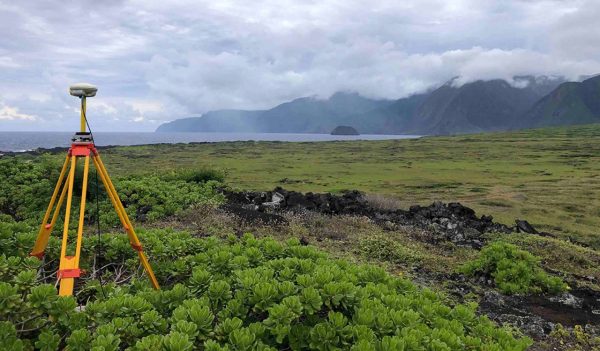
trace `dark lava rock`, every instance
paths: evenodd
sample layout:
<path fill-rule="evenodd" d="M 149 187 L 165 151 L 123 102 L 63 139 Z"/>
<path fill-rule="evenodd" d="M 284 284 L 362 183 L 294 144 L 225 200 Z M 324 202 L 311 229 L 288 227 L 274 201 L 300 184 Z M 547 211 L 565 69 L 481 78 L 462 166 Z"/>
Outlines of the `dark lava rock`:
<path fill-rule="evenodd" d="M 235 192 L 223 191 L 229 203 L 245 205 L 252 205 L 257 211 L 268 212 L 275 209 L 286 211 L 302 211 L 309 210 L 331 215 L 342 214 L 368 215 L 373 213 L 373 210 L 360 192 L 356 191 L 349 191 L 340 196 L 329 194 L 319 194 L 309 193 L 303 194 L 298 192 L 285 190 L 279 186 L 272 191 L 266 192 Z"/>
<path fill-rule="evenodd" d="M 419 239 L 434 243 L 449 241 L 459 245 L 464 245 L 476 248 L 481 248 L 485 240 L 482 235 L 487 232 L 499 232 L 510 233 L 512 229 L 502 224 L 494 223 L 491 216 L 476 217 L 474 210 L 459 203 L 444 203 L 436 202 L 428 206 L 412 206 L 408 211 L 400 209 L 392 210 L 384 210 L 372 207 L 360 191 L 349 191 L 340 195 L 308 193 L 304 194 L 277 187 L 273 191 L 265 192 L 235 192 L 223 191 L 229 203 L 241 205 L 259 212 L 268 213 L 279 211 L 297 212 L 312 211 L 330 215 L 351 215 L 366 216 L 385 228 L 401 226 L 410 226 L 423 229 L 429 234 Z"/>
<path fill-rule="evenodd" d="M 521 220 L 517 219 L 515 222 L 516 224 L 516 228 L 518 232 L 521 232 L 533 234 L 538 234 L 537 230 L 528 222 L 525 220 Z"/>
<path fill-rule="evenodd" d="M 527 335 L 539 340 L 552 331 L 554 327 L 554 323 L 546 321 L 542 318 L 538 316 L 530 314 L 526 310 L 522 308 L 522 302 L 519 297 L 503 295 L 493 290 L 485 292 L 480 302 L 479 308 L 481 312 L 485 313 L 489 318 L 501 324 L 505 323 L 509 323 L 519 328 Z"/>
<path fill-rule="evenodd" d="M 430 237 L 426 240 L 433 243 L 445 241 L 449 241 L 456 244 L 470 246 L 476 248 L 482 248 L 484 241 L 483 234 L 487 232 L 499 232 L 508 233 L 512 230 L 504 225 L 493 222 L 492 216 L 483 216 L 479 218 L 475 215 L 475 211 L 459 203 L 450 203 L 446 204 L 439 202 L 435 202 L 428 206 L 411 206 L 408 212 L 404 213 L 399 210 L 395 211 L 401 218 L 397 219 L 396 222 L 403 222 L 404 225 L 410 225 L 426 229 L 430 232 Z"/>
<path fill-rule="evenodd" d="M 517 295 L 509 296 L 503 295 L 493 290 L 486 291 L 480 302 L 480 310 L 492 319 L 502 323 L 509 322 L 517 326 L 532 337 L 539 338 L 553 330 L 556 323 L 569 327 L 577 325 L 585 325 L 596 326 L 600 325 L 600 293 L 585 289 L 579 289 L 557 296 L 535 295 Z"/>
<path fill-rule="evenodd" d="M 152 208 L 151 206 L 147 205 L 141 205 L 143 206 L 139 206 L 136 210 L 136 220 L 137 220 L 141 222 L 145 222 L 147 219 L 147 214 Z"/>
<path fill-rule="evenodd" d="M 337 126 L 331 133 L 331 135 L 360 135 L 358 131 L 354 128 L 350 126 Z"/>

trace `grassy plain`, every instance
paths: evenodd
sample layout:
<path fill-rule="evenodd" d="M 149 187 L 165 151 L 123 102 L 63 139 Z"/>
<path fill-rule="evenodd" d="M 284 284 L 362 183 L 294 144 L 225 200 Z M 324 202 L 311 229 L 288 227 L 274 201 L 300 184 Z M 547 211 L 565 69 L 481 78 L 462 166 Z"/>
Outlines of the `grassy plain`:
<path fill-rule="evenodd" d="M 401 205 L 427 204 L 433 201 L 458 201 L 472 207 L 480 214 L 492 214 L 497 221 L 510 224 L 517 218 L 526 219 L 539 229 L 600 248 L 600 125 L 583 126 L 447 137 L 428 137 L 410 140 L 301 143 L 269 142 L 238 142 L 195 144 L 157 145 L 113 148 L 101 151 L 111 173 L 118 176 L 163 172 L 176 169 L 211 167 L 226 170 L 228 185 L 242 189 L 265 190 L 278 186 L 305 192 L 338 192 L 349 188 L 396 198 Z"/>

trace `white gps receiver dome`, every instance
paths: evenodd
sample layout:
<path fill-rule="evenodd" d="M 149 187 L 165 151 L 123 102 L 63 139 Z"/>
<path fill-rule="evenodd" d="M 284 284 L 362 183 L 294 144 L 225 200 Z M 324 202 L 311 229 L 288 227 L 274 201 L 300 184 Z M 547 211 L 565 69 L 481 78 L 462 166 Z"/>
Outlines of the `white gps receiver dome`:
<path fill-rule="evenodd" d="M 91 97 L 95 96 L 97 91 L 97 87 L 91 84 L 87 83 L 77 83 L 72 85 L 71 85 L 69 89 L 70 95 L 78 97 Z"/>

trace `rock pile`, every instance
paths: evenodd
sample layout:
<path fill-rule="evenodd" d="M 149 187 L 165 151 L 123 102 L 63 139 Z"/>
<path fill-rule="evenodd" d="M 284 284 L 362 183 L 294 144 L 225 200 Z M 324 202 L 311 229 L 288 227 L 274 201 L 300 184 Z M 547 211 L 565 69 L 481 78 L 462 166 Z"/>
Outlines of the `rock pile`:
<path fill-rule="evenodd" d="M 536 232 L 530 224 L 521 220 L 518 226 L 510 227 L 494 222 L 492 216 L 485 216 L 477 217 L 474 210 L 459 203 L 449 203 L 435 202 L 428 206 L 413 206 L 406 210 L 399 209 L 387 210 L 377 208 L 371 205 L 362 193 L 357 191 L 348 191 L 339 196 L 326 193 L 319 194 L 309 193 L 304 194 L 277 187 L 273 191 L 261 192 L 225 192 L 228 203 L 229 210 L 234 206 L 240 207 L 247 211 L 254 211 L 269 214 L 289 211 L 293 212 L 312 211 L 330 215 L 354 215 L 365 216 L 386 227 L 395 226 L 411 226 L 426 230 L 428 236 L 423 239 L 433 242 L 449 241 L 459 245 L 466 245 L 479 249 L 483 244 L 483 234 L 487 232 L 502 232 L 507 233 L 519 230 L 526 232 Z M 235 213 L 243 216 L 243 213 Z"/>

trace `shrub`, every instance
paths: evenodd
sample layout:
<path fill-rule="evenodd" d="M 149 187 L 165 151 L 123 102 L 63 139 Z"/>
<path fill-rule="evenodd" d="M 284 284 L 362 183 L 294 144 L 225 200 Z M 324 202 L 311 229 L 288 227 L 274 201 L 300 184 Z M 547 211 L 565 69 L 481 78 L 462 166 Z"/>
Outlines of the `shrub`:
<path fill-rule="evenodd" d="M 539 293 L 543 292 L 558 293 L 566 290 L 567 286 L 560 278 L 550 276 L 541 268 L 539 259 L 530 253 L 520 249 L 515 245 L 499 241 L 488 245 L 483 248 L 478 258 L 461 266 L 460 271 L 471 276 L 482 276 L 488 278 L 493 278 L 498 289 L 505 294 L 526 293 Z"/>
<path fill-rule="evenodd" d="M 217 192 L 218 182 L 210 181 L 201 184 L 191 183 L 180 180 L 165 181 L 156 176 L 146 176 L 141 178 L 122 179 L 115 182 L 116 188 L 129 216 L 141 221 L 150 220 L 155 220 L 175 214 L 193 205 L 204 204 L 220 204 L 223 200 L 223 195 Z M 108 222 L 118 223 L 118 218 L 111 208 L 112 204 L 105 200 L 102 212 L 112 217 L 112 221 L 106 218 Z"/>
<path fill-rule="evenodd" d="M 382 261 L 391 262 L 396 264 L 403 263 L 413 263 L 417 262 L 421 259 L 420 255 L 409 248 L 406 247 L 397 241 L 383 236 L 373 236 L 360 241 L 359 246 L 360 254 L 370 259 L 376 259 Z"/>
<path fill-rule="evenodd" d="M 15 219 L 20 220 L 27 219 L 39 213 L 43 213 L 52 193 L 55 184 L 61 169 L 61 164 L 51 158 L 45 157 L 40 157 L 35 161 L 14 157 L 0 158 L 0 212 L 9 215 Z"/>
<path fill-rule="evenodd" d="M 0 266 L 7 270 L 0 284 L 0 344 L 15 348 L 67 349 L 128 350 L 320 350 L 526 350 L 532 340 L 515 338 L 509 329 L 497 326 L 487 318 L 476 314 L 476 304 L 447 307 L 443 297 L 428 289 L 420 289 L 405 279 L 391 276 L 380 267 L 354 264 L 344 260 L 333 260 L 313 247 L 300 245 L 298 239 L 282 244 L 270 238 L 257 239 L 250 235 L 224 241 L 214 238 L 196 238 L 186 233 L 163 230 L 139 231 L 163 290 L 154 291 L 136 275 L 138 264 L 126 264 L 119 269 L 136 277 L 130 284 L 108 287 L 104 298 L 101 294 L 87 294 L 78 300 L 86 309 L 75 309 L 75 299 L 58 297 L 53 285 L 31 284 L 30 279 L 12 272 L 32 269 L 30 260 L 12 256 L 10 264 Z M 102 235 L 101 240 L 111 253 L 113 262 L 135 262 L 134 250 L 122 250 L 125 235 Z M 85 255 L 82 262 L 83 267 L 89 267 L 91 258 Z M 85 291 L 85 283 L 76 290 Z M 98 244 L 90 238 L 89 245 Z"/>
<path fill-rule="evenodd" d="M 199 169 L 184 169 L 173 171 L 167 174 L 161 176 L 162 179 L 170 181 L 175 180 L 181 180 L 190 183 L 204 183 L 209 181 L 224 182 L 226 177 L 225 171 L 208 168 L 203 168 Z"/>
<path fill-rule="evenodd" d="M 112 179 L 129 216 L 140 221 L 160 219 L 177 213 L 191 206 L 203 204 L 220 204 L 224 197 L 216 190 L 225 176 L 218 171 L 204 170 L 180 172 L 168 177 L 151 176 L 133 177 L 122 179 Z M 59 175 L 61 164 L 55 159 L 49 156 L 43 156 L 30 161 L 22 157 L 12 157 L 0 160 L 0 213 L 19 221 L 29 221 L 36 224 L 41 220 Z M 101 222 L 106 225 L 117 225 L 119 221 L 100 179 L 99 181 L 99 204 L 101 208 Z M 95 222 L 95 205 L 96 197 L 95 174 L 92 166 L 89 174 L 87 217 Z M 79 162 L 76 172 L 76 180 L 73 195 L 73 203 L 78 204 L 81 191 L 82 162 Z M 56 227 L 60 227 L 60 217 Z M 71 222 L 76 223 L 76 218 Z"/>

